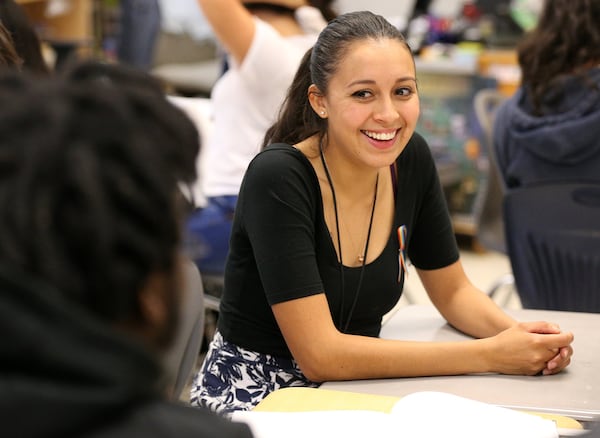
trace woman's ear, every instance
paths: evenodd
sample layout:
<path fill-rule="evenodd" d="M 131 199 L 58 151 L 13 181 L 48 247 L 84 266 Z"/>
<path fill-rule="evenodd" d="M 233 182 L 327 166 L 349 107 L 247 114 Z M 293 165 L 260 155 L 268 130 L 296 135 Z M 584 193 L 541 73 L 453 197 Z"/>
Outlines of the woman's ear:
<path fill-rule="evenodd" d="M 316 85 L 311 84 L 308 90 L 308 96 L 309 102 L 312 108 L 319 117 L 323 118 L 327 118 L 327 111 L 325 99 L 324 95 L 320 91 Z"/>

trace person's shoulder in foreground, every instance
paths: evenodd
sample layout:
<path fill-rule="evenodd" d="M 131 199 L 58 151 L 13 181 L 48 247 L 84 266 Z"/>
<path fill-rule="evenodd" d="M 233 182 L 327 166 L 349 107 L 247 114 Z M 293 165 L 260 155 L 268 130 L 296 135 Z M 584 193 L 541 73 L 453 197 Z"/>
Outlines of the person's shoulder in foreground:
<path fill-rule="evenodd" d="M 115 423 L 85 438 L 97 438 L 108 437 L 112 438 L 185 437 L 193 437 L 202 438 L 206 437 L 225 438 L 251 438 L 252 436 L 245 424 L 237 423 L 216 415 L 209 410 L 162 401 L 158 401 L 147 405 L 125 418 L 120 422 Z"/>
<path fill-rule="evenodd" d="M 181 222 L 186 211 L 180 187 L 195 180 L 195 159 L 199 151 L 198 134 L 192 122 L 169 102 L 158 83 L 144 73 L 123 67 L 87 62 L 45 79 L 10 70 L 0 75 L 0 263 L 0 418 L 3 437 L 36 438 L 83 437 L 195 437 L 252 437 L 247 426 L 228 422 L 212 413 L 183 406 L 169 400 L 170 390 L 161 361 L 177 332 L 184 282 L 183 258 L 179 252 Z"/>

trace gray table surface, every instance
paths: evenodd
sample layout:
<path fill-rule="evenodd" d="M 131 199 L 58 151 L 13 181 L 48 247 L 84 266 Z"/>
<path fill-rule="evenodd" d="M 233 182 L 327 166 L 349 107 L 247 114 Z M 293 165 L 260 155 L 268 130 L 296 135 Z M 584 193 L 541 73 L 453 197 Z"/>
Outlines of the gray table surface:
<path fill-rule="evenodd" d="M 544 320 L 558 323 L 562 329 L 574 332 L 575 338 L 573 343 L 574 353 L 571 364 L 564 372 L 550 376 L 515 376 L 491 374 L 433 377 L 382 379 L 333 382 L 326 382 L 321 387 L 326 389 L 395 396 L 401 396 L 420 391 L 437 391 L 446 392 L 500 406 L 565 415 L 583 421 L 600 421 L 600 368 L 597 363 L 600 358 L 600 314 L 517 309 L 505 311 L 520 321 Z M 432 341 L 454 341 L 469 338 L 448 325 L 432 305 L 410 305 L 402 308 L 382 327 L 381 338 Z"/>

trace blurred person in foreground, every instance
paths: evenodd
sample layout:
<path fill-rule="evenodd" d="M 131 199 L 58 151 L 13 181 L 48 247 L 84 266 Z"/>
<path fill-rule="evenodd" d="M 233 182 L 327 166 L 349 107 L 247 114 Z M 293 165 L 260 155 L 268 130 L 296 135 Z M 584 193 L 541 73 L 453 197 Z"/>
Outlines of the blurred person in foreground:
<path fill-rule="evenodd" d="M 75 66 L 63 77 L 34 79 L 23 73 L 5 72 L 0 78 L 0 340 L 0 416 L 3 437 L 33 438 L 38 437 L 251 437 L 246 426 L 232 423 L 203 410 L 194 409 L 168 401 L 161 357 L 176 334 L 183 278 L 179 239 L 185 204 L 179 188 L 195 179 L 194 161 L 199 149 L 198 134 L 192 122 L 166 100 L 156 82 L 145 74 L 116 66 L 88 63 Z"/>

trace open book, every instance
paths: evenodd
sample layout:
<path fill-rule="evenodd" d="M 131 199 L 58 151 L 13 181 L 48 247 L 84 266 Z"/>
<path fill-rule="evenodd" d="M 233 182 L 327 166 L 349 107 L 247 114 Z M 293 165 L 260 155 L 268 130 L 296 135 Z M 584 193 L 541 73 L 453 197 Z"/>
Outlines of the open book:
<path fill-rule="evenodd" d="M 357 438 L 371 437 L 470 438 L 555 438 L 559 436 L 557 427 L 554 421 L 538 416 L 492 405 L 446 393 L 426 391 L 414 393 L 395 400 L 391 405 L 391 409 L 369 408 L 353 409 L 347 406 L 341 408 L 309 410 L 299 399 L 299 410 L 292 410 L 288 408 L 269 410 L 258 409 L 250 412 L 237 412 L 233 414 L 232 420 L 248 423 L 256 438 L 308 438 L 332 437 Z M 286 388 L 285 398 L 289 401 L 291 397 L 310 397 L 328 396 L 322 390 L 302 388 Z M 357 394 L 347 393 L 350 398 Z M 382 401 L 374 399 L 376 405 Z"/>

